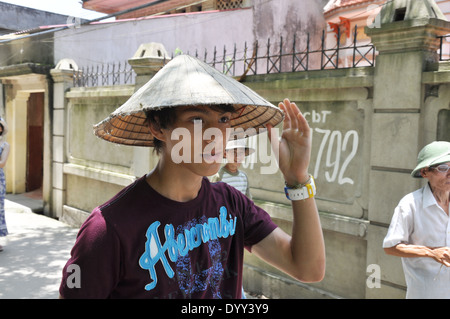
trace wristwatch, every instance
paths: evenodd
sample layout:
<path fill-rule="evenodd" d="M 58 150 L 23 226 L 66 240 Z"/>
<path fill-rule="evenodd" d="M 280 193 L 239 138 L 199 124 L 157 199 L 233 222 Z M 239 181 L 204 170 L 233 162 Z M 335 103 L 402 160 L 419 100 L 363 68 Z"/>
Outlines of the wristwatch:
<path fill-rule="evenodd" d="M 285 189 L 285 193 L 287 198 L 292 201 L 303 200 L 314 197 L 316 194 L 316 187 L 315 182 L 313 176 L 310 175 L 310 177 L 308 181 L 304 184 L 300 184 L 293 187 L 286 185 Z"/>

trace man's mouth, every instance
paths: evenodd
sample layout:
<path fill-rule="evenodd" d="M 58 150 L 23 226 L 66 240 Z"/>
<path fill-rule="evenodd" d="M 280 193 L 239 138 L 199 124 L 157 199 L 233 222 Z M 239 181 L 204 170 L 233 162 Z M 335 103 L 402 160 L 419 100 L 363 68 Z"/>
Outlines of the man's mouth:
<path fill-rule="evenodd" d="M 210 153 L 202 154 L 203 160 L 208 163 L 219 162 L 223 161 L 222 160 L 222 153 L 218 153 L 212 152 Z"/>

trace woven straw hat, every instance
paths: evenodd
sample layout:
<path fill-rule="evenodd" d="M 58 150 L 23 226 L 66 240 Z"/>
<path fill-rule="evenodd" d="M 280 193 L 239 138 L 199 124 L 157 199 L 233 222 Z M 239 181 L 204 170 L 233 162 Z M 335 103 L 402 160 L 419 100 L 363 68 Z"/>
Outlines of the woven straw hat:
<path fill-rule="evenodd" d="M 224 104 L 233 105 L 237 113 L 231 121 L 232 128 L 241 128 L 245 130 L 249 128 L 255 128 L 257 134 L 264 129 L 266 124 L 277 125 L 283 120 L 284 116 L 282 111 L 250 89 L 232 78 L 223 74 L 205 63 L 193 57 L 186 55 L 178 55 L 167 64 L 149 81 L 137 91 L 121 106 L 117 109 L 106 119 L 94 126 L 94 134 L 99 137 L 108 141 L 121 144 L 137 146 L 153 146 L 153 137 L 148 128 L 144 111 L 157 110 L 168 107 L 192 105 L 197 106 L 206 106 Z"/>

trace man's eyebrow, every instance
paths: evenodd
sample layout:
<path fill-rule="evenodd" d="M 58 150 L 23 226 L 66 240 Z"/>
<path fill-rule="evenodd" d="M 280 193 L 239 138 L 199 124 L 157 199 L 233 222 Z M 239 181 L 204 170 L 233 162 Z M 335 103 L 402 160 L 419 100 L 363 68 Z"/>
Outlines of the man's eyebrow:
<path fill-rule="evenodd" d="M 212 112 L 211 111 L 217 112 L 220 114 L 224 114 L 229 112 L 230 111 L 220 109 L 220 108 L 209 107 L 207 106 L 203 107 L 195 106 L 187 106 L 189 107 L 182 108 L 178 111 L 184 113 L 191 112 L 195 112 L 204 114 L 208 114 Z"/>
<path fill-rule="evenodd" d="M 210 112 L 204 107 L 200 107 L 192 106 L 190 107 L 181 108 L 179 111 L 183 113 L 190 112 L 196 112 L 203 113 L 205 114 Z"/>

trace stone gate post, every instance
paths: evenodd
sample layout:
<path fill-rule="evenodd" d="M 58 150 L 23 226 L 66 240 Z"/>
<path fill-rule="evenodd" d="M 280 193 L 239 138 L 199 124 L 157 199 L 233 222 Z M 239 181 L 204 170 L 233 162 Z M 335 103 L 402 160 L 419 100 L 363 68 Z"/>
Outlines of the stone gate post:
<path fill-rule="evenodd" d="M 52 134 L 52 163 L 51 194 L 50 207 L 49 211 L 57 218 L 61 217 L 63 213 L 63 206 L 65 203 L 65 196 L 66 188 L 63 168 L 65 162 L 67 162 L 65 145 L 66 137 L 66 128 L 67 104 L 65 94 L 73 85 L 73 80 L 74 72 L 79 70 L 77 65 L 72 59 L 63 59 L 57 63 L 55 68 L 50 71 L 53 81 L 53 106 L 52 115 L 53 121 Z"/>

